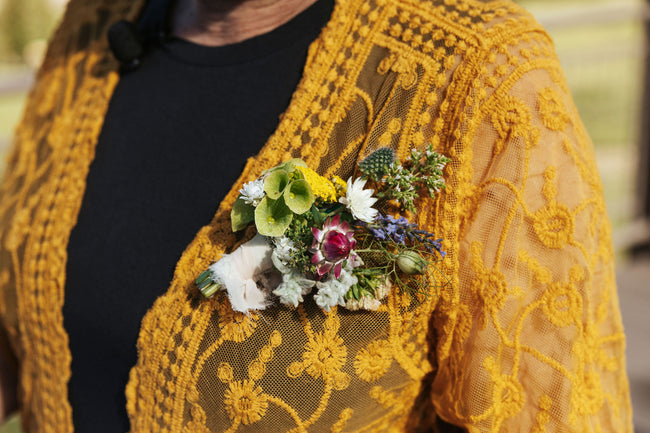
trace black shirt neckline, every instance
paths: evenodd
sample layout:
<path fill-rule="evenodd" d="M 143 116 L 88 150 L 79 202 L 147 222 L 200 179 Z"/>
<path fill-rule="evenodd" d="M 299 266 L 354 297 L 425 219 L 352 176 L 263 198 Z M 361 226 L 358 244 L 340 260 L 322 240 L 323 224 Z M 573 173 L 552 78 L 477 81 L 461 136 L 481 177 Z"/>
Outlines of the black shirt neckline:
<path fill-rule="evenodd" d="M 284 24 L 269 32 L 245 40 L 237 43 L 216 47 L 197 44 L 179 37 L 171 36 L 163 43 L 161 47 L 165 53 L 178 62 L 201 66 L 223 66 L 246 63 L 256 60 L 291 46 L 299 41 L 314 40 L 318 37 L 324 25 L 323 16 L 331 16 L 334 1 L 330 0 L 319 0 Z"/>

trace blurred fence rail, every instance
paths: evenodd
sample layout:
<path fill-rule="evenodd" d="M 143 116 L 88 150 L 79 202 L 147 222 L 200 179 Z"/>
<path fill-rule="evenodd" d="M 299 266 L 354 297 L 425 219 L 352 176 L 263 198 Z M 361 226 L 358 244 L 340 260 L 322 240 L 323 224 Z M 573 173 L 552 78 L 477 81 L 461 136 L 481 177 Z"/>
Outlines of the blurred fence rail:
<path fill-rule="evenodd" d="M 581 6 L 551 10 L 544 12 L 536 13 L 535 16 L 539 23 L 543 25 L 547 30 L 552 31 L 558 29 L 585 26 L 606 25 L 616 23 L 637 20 L 646 20 L 650 19 L 650 7 L 642 3 L 617 2 L 597 4 L 599 3 L 587 3 Z"/>

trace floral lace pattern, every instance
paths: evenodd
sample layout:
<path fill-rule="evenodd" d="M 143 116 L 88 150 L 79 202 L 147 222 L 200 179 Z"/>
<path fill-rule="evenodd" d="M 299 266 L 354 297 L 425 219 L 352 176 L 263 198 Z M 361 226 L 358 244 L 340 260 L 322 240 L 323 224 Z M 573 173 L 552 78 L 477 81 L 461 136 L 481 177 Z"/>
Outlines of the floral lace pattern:
<path fill-rule="evenodd" d="M 215 215 L 183 253 L 170 286 L 143 319 L 138 346 L 139 357 L 126 390 L 132 432 L 293 431 L 414 431 L 454 424 L 473 432 L 534 431 L 631 431 L 629 392 L 625 371 L 624 340 L 615 286 L 610 230 L 591 146 L 573 105 L 548 37 L 527 13 L 509 1 L 447 0 L 339 0 L 328 25 L 311 48 L 302 80 L 275 133 L 257 156 L 251 159 Z M 254 235 L 248 231 L 242 240 L 230 231 L 229 211 L 243 184 L 258 177 L 262 171 L 292 157 L 301 158 L 320 175 L 350 177 L 359 161 L 379 147 L 392 147 L 400 158 L 429 142 L 453 160 L 445 170 L 448 189 L 435 200 L 419 200 L 417 225 L 441 235 L 447 256 L 440 271 L 451 279 L 448 288 L 418 298 L 391 292 L 377 312 L 321 310 L 309 299 L 297 308 L 279 307 L 247 316 L 233 312 L 223 295 L 205 301 L 194 291 L 194 278 L 209 264 Z M 143 1 L 72 1 L 48 52 L 17 135 L 1 191 L 0 214 L 0 316 L 21 364 L 21 403 L 25 428 L 30 432 L 72 432 L 72 416 L 66 393 L 71 361 L 61 314 L 67 242 L 83 197 L 85 180 L 108 101 L 119 76 L 103 35 L 112 21 L 139 16 Z"/>

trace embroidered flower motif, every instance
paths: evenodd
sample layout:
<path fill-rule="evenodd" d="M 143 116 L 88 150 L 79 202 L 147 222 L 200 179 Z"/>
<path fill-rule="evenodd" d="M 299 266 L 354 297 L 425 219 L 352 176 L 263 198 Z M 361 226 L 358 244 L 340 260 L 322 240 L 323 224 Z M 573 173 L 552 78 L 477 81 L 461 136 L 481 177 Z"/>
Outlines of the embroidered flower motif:
<path fill-rule="evenodd" d="M 371 343 L 365 348 L 360 350 L 355 357 L 354 367 L 357 374 L 361 379 L 367 382 L 371 382 L 376 380 L 383 376 L 388 370 L 392 362 L 392 358 L 389 341 L 384 340 L 379 340 Z"/>
<path fill-rule="evenodd" d="M 555 89 L 548 87 L 538 93 L 539 108 L 543 123 L 547 128 L 557 131 L 565 130 L 567 124 L 570 120 L 570 117 L 567 112 L 561 97 Z"/>
<path fill-rule="evenodd" d="M 509 293 L 508 287 L 504 275 L 497 270 L 486 268 L 481 257 L 482 247 L 481 243 L 474 241 L 470 247 L 470 264 L 475 274 L 474 278 L 471 282 L 470 289 L 478 301 L 480 310 L 483 314 L 479 319 L 479 326 L 481 329 L 485 327 L 487 319 L 492 311 L 497 310 L 502 308 Z"/>
<path fill-rule="evenodd" d="M 340 336 L 327 333 L 316 333 L 312 339 L 307 343 L 304 358 L 307 373 L 316 378 L 325 377 L 341 369 L 345 362 L 347 351 Z"/>
<path fill-rule="evenodd" d="M 272 346 L 265 346 L 260 350 L 259 355 L 259 359 L 261 362 L 268 363 L 272 359 L 273 355 L 273 353 Z"/>
<path fill-rule="evenodd" d="M 219 302 L 217 305 L 217 310 L 219 314 L 219 318 L 218 321 L 222 337 L 226 340 L 237 342 L 242 342 L 252 335 L 257 325 L 258 316 L 254 313 L 249 314 L 245 314 L 235 311 L 224 302 Z"/>
<path fill-rule="evenodd" d="M 346 361 L 347 354 L 347 350 L 342 339 L 338 334 L 340 322 L 337 316 L 329 314 L 324 325 L 324 331 L 316 333 L 310 336 L 305 348 L 302 361 L 291 363 L 287 370 L 289 376 L 294 378 L 298 377 L 305 371 L 310 375 L 317 379 L 322 377 L 325 380 L 331 380 L 335 388 L 339 390 L 344 389 L 349 385 L 350 379 L 349 375 L 341 371 Z"/>
<path fill-rule="evenodd" d="M 240 191 L 242 199 L 248 204 L 253 206 L 257 206 L 265 195 L 264 188 L 264 183 L 262 179 L 257 179 L 252 181 L 245 183 Z"/>
<path fill-rule="evenodd" d="M 251 361 L 248 367 L 248 374 L 250 379 L 255 380 L 260 380 L 266 373 L 266 368 L 265 364 L 258 359 Z"/>
<path fill-rule="evenodd" d="M 312 263 L 316 265 L 319 277 L 322 277 L 334 269 L 334 274 L 336 278 L 340 277 L 341 272 L 344 261 L 349 259 L 353 267 L 360 261 L 354 252 L 354 248 L 356 244 L 353 231 L 348 223 L 340 220 L 339 214 L 331 218 L 327 219 L 322 229 L 312 228 L 312 232 L 314 236 L 314 240 L 311 247 L 312 257 Z"/>
<path fill-rule="evenodd" d="M 498 135 L 493 150 L 493 154 L 497 155 L 503 151 L 509 140 L 518 137 L 523 138 L 527 148 L 531 148 L 537 144 L 540 137 L 540 130 L 532 125 L 532 116 L 528 107 L 523 101 L 518 98 L 508 96 L 498 108 L 493 115 L 492 122 L 494 128 Z"/>
<path fill-rule="evenodd" d="M 538 237 L 543 244 L 549 248 L 561 248 L 570 241 L 573 233 L 575 224 L 573 216 L 566 206 L 562 204 L 552 203 L 537 211 L 533 216 L 533 227 Z"/>
<path fill-rule="evenodd" d="M 595 364 L 603 369 L 611 372 L 621 368 L 621 360 L 610 354 L 605 350 L 607 343 L 602 338 L 599 332 L 597 323 L 585 323 L 581 324 L 583 330 L 582 334 L 582 338 L 578 338 L 575 342 L 571 350 L 572 354 L 574 355 L 578 365 Z"/>
<path fill-rule="evenodd" d="M 230 364 L 223 362 L 221 363 L 220 363 L 217 369 L 217 375 L 218 379 L 224 383 L 228 383 L 232 381 L 233 379 L 233 370 Z"/>
<path fill-rule="evenodd" d="M 233 422 L 240 422 L 245 425 L 251 424 L 259 420 L 265 415 L 268 405 L 267 397 L 262 391 L 262 387 L 256 386 L 254 382 L 250 380 L 230 382 L 229 387 L 225 392 L 224 402 L 226 411 Z"/>
<path fill-rule="evenodd" d="M 578 421 L 578 419 L 586 415 L 597 413 L 603 404 L 604 400 L 604 395 L 599 374 L 591 370 L 578 375 L 572 382 L 570 403 L 571 411 L 569 415 L 569 420 L 572 424 Z"/>
<path fill-rule="evenodd" d="M 374 190 L 370 189 L 364 189 L 367 179 L 358 178 L 354 181 L 350 178 L 347 182 L 347 187 L 346 196 L 339 199 L 339 202 L 347 207 L 350 211 L 355 219 L 368 223 L 373 222 L 377 216 L 378 211 L 371 207 L 376 203 L 377 198 L 373 197 Z"/>
<path fill-rule="evenodd" d="M 525 402 L 526 398 L 522 385 L 517 381 L 515 377 L 507 375 L 501 373 L 493 357 L 487 357 L 484 361 L 484 367 L 489 371 L 491 379 L 493 383 L 493 388 L 492 395 L 495 411 L 501 418 L 509 418 L 520 412 Z"/>
<path fill-rule="evenodd" d="M 543 299 L 542 310 L 548 319 L 556 326 L 563 327 L 572 324 L 579 325 L 582 312 L 582 300 L 572 283 L 565 283 L 557 282 L 550 285 L 548 290 L 544 294 Z"/>

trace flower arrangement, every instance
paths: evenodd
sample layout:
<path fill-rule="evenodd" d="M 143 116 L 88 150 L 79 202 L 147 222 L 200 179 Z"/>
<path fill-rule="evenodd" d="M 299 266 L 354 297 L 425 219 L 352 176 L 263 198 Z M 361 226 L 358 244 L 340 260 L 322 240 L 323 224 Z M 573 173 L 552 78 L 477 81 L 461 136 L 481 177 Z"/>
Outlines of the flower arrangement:
<path fill-rule="evenodd" d="M 299 159 L 292 159 L 263 172 L 261 177 L 243 186 L 231 212 L 232 229 L 236 232 L 254 224 L 258 235 L 229 254 L 224 255 L 197 278 L 196 284 L 204 296 L 211 297 L 219 290 L 226 290 L 234 310 L 244 312 L 264 309 L 275 300 L 286 305 L 297 306 L 315 289 L 313 297 L 318 306 L 327 312 L 336 304 L 352 310 L 376 310 L 389 292 L 395 287 L 402 291 L 428 293 L 417 288 L 427 284 L 430 279 L 424 277 L 435 263 L 445 257 L 439 238 L 410 222 L 404 215 L 395 216 L 380 213 L 375 204 L 385 209 L 392 205 L 415 214 L 415 201 L 424 194 L 432 197 L 444 187 L 443 168 L 451 160 L 433 151 L 430 144 L 424 151 L 413 150 L 402 164 L 390 148 L 378 149 L 358 164 L 363 176 L 345 181 L 336 176 L 330 180 L 318 174 Z"/>

